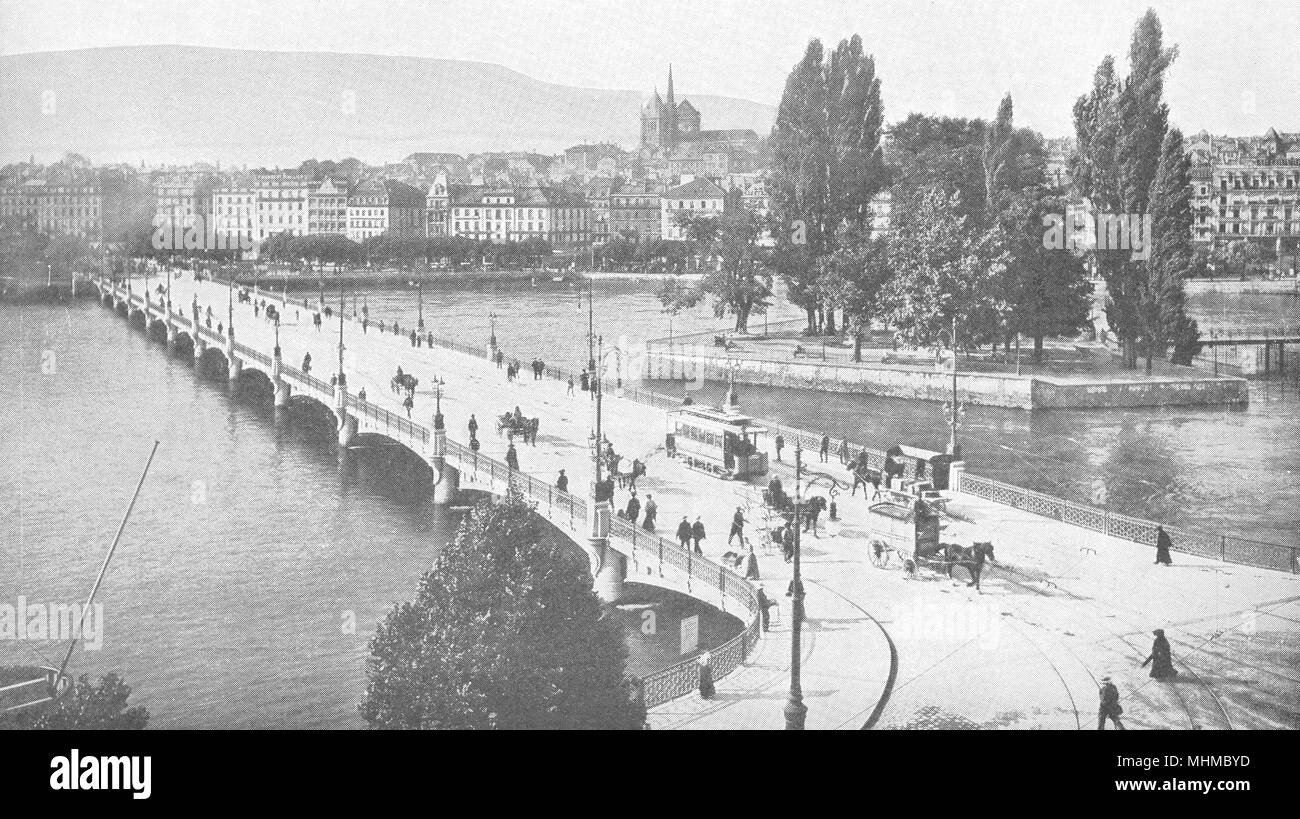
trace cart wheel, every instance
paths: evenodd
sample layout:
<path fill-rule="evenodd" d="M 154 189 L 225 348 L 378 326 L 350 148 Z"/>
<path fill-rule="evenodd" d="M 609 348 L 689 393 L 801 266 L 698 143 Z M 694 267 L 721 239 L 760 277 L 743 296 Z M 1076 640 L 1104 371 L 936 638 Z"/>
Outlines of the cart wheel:
<path fill-rule="evenodd" d="M 904 559 L 904 570 L 910 575 L 915 575 L 917 567 L 915 561 L 912 559 Z"/>

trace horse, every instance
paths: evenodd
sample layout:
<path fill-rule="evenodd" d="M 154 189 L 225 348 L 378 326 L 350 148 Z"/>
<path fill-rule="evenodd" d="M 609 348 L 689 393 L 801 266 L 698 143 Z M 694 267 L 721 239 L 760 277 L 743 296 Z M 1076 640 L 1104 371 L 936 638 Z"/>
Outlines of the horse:
<path fill-rule="evenodd" d="M 986 560 L 996 562 L 992 542 L 976 542 L 971 547 L 966 547 L 953 543 L 942 544 L 944 559 L 947 565 L 947 575 L 952 578 L 952 570 L 955 565 L 963 566 L 969 573 L 972 579 L 967 585 L 974 586 L 980 592 L 980 580 Z"/>
<path fill-rule="evenodd" d="M 418 384 L 418 379 L 410 374 L 404 374 L 400 376 L 394 376 L 390 383 L 393 392 L 406 391 L 408 397 L 413 395 Z"/>

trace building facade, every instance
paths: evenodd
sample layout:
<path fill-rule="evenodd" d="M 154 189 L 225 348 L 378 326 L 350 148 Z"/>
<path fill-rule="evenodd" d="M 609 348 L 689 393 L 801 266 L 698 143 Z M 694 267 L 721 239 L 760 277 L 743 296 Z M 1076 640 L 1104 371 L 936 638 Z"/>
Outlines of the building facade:
<path fill-rule="evenodd" d="M 255 173 L 254 178 L 257 200 L 257 240 L 261 242 L 271 235 L 286 233 L 292 236 L 305 236 L 309 230 L 308 205 L 313 182 L 307 175 L 292 172 Z"/>
<path fill-rule="evenodd" d="M 590 242 L 590 209 L 581 196 L 554 188 L 533 187 L 525 188 L 490 188 L 465 186 L 453 190 L 449 217 L 450 235 L 495 242 L 520 242 L 535 238 L 547 240 L 554 247 L 572 247 Z"/>
<path fill-rule="evenodd" d="M 695 178 L 669 189 L 660 196 L 660 233 L 662 239 L 681 241 L 687 238 L 685 231 L 676 223 L 680 215 L 699 216 L 720 216 L 723 212 L 726 193 L 722 188 L 707 178 Z"/>
<path fill-rule="evenodd" d="M 1192 138 L 1191 154 L 1196 162 L 1192 170 L 1193 235 L 1198 242 L 1215 247 L 1242 240 L 1264 243 L 1283 253 L 1294 252 L 1300 243 L 1300 135 L 1283 135 L 1271 128 L 1262 138 L 1220 138 L 1199 134 Z"/>
<path fill-rule="evenodd" d="M 308 234 L 334 234 L 347 235 L 347 225 L 348 188 L 345 182 L 326 178 L 321 181 L 318 186 L 310 191 L 308 197 Z"/>

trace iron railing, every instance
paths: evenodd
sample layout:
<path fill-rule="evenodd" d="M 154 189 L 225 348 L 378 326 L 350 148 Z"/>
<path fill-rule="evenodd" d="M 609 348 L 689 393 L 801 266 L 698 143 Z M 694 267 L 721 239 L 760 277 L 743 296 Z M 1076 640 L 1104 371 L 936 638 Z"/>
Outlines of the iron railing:
<path fill-rule="evenodd" d="M 1158 523 L 1121 514 L 1099 507 L 1081 504 L 975 475 L 960 470 L 953 490 L 1016 508 L 1120 539 L 1155 547 Z M 1300 548 L 1202 531 L 1165 526 L 1174 550 L 1203 557 L 1262 568 L 1300 573 Z"/>

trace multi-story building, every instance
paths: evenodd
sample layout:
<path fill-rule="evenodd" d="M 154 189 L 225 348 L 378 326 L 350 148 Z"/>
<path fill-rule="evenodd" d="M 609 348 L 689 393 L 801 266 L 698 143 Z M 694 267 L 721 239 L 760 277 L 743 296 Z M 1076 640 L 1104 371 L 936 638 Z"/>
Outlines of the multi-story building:
<path fill-rule="evenodd" d="M 187 228 L 200 224 L 206 224 L 212 206 L 212 191 L 217 181 L 212 174 L 205 171 L 162 171 L 154 174 L 151 183 L 155 206 L 155 225 Z"/>
<path fill-rule="evenodd" d="M 1271 128 L 1262 138 L 1218 138 L 1200 134 L 1193 137 L 1193 156 L 1202 159 L 1192 170 L 1193 235 L 1196 240 L 1214 246 L 1240 240 L 1266 243 L 1279 252 L 1293 252 L 1300 243 L 1300 135 L 1283 135 Z"/>
<path fill-rule="evenodd" d="M 626 183 L 610 194 L 609 215 L 609 232 L 611 237 L 618 236 L 628 237 L 638 241 L 652 241 L 661 238 L 660 199 L 664 187 L 651 179 L 637 183 Z"/>
<path fill-rule="evenodd" d="M 436 175 L 425 196 L 425 237 L 449 236 L 450 230 L 448 222 L 450 211 L 451 192 L 446 172 L 441 172 Z"/>
<path fill-rule="evenodd" d="M 582 195 L 590 209 L 590 233 L 592 243 L 604 243 L 611 237 L 610 224 L 610 197 L 616 183 L 614 179 L 597 175 L 582 188 Z"/>
<path fill-rule="evenodd" d="M 269 236 L 284 233 L 294 236 L 305 236 L 309 230 L 309 197 L 314 184 L 308 175 L 295 172 L 282 172 L 254 173 L 257 202 L 257 241 L 262 242 Z"/>
<path fill-rule="evenodd" d="M 519 242 L 534 238 L 544 239 L 556 247 L 571 247 L 588 243 L 590 239 L 590 208 L 581 196 L 557 189 L 540 187 L 512 188 L 490 188 L 468 186 L 453 188 L 450 206 L 449 226 L 451 235 L 496 242 Z"/>
<path fill-rule="evenodd" d="M 345 182 L 327 178 L 322 180 L 318 186 L 310 191 L 308 197 L 308 234 L 336 234 L 345 235 L 347 231 L 348 190 Z"/>
<path fill-rule="evenodd" d="M 251 250 L 257 240 L 258 221 L 257 198 L 257 188 L 252 177 L 244 173 L 233 173 L 214 185 L 211 191 L 210 230 L 220 249 Z"/>
<path fill-rule="evenodd" d="M 683 178 L 682 183 L 665 191 L 660 198 L 660 234 L 664 240 L 683 240 L 687 238 L 684 230 L 677 224 L 678 214 L 687 214 L 693 216 L 717 216 L 723 213 L 726 192 L 715 183 L 706 178 Z"/>
<path fill-rule="evenodd" d="M 358 242 L 387 233 L 395 237 L 416 238 L 424 236 L 426 199 L 424 193 L 413 186 L 393 180 L 370 179 L 359 184 L 347 200 L 347 219 L 346 234 L 348 238 Z"/>
<path fill-rule="evenodd" d="M 697 145 L 701 152 L 712 152 L 737 150 L 751 152 L 758 146 L 758 135 L 750 129 L 702 130 L 700 112 L 687 100 L 678 103 L 675 98 L 672 69 L 670 65 L 666 98 L 661 98 L 656 88 L 641 110 L 641 150 L 643 154 L 672 156 L 679 147 L 689 144 Z"/>

